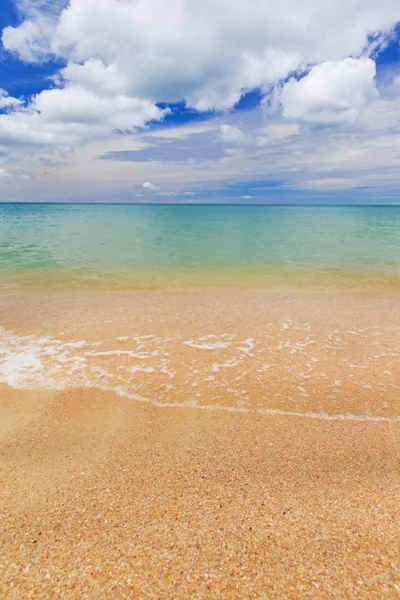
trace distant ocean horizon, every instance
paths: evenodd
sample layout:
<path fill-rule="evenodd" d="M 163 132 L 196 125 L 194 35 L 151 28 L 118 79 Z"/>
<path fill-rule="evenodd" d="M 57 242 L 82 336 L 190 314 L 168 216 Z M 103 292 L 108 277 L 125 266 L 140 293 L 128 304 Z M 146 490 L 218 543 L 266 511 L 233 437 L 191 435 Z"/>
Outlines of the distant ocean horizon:
<path fill-rule="evenodd" d="M 267 287 L 276 285 L 307 286 L 381 286 L 400 289 L 400 206 L 339 205 L 195 204 L 115 204 L 99 203 L 0 203 L 0 274 L 3 285 L 21 286 L 104 289 L 185 289 L 231 287 Z"/>

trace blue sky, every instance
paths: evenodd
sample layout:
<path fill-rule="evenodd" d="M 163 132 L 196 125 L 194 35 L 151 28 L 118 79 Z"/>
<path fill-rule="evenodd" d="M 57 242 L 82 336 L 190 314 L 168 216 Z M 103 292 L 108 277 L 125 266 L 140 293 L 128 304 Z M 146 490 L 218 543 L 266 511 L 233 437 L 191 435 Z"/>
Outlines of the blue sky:
<path fill-rule="evenodd" d="M 338 0 L 329 7 L 316 0 L 288 0 L 278 15 L 271 0 L 222 0 L 217 4 L 210 2 L 145 0 L 3 0 L 0 7 L 1 52 L 0 64 L 0 201 L 48 201 L 346 203 L 400 204 L 400 4 L 391 0 L 372 1 Z"/>

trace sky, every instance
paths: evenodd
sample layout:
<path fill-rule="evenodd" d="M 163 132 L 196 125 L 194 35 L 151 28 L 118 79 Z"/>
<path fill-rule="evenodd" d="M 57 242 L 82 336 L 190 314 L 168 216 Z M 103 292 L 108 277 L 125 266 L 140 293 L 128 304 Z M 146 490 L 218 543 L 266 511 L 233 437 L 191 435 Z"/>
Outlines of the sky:
<path fill-rule="evenodd" d="M 392 0 L 280 0 L 278 11 L 276 0 L 0 0 L 0 202 L 114 202 L 400 204 L 400 1 Z"/>

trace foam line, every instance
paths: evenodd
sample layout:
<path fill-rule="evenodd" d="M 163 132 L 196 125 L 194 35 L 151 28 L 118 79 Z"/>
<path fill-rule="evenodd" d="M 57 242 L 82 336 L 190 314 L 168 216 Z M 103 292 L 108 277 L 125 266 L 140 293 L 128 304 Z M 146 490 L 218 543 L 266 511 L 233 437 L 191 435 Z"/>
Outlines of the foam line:
<path fill-rule="evenodd" d="M 400 423 L 400 417 L 396 417 L 392 418 L 379 416 L 344 414 L 332 414 L 332 415 L 322 412 L 319 413 L 307 412 L 302 413 L 293 411 L 286 411 L 278 409 L 258 409 L 257 412 L 268 415 L 278 415 L 295 417 L 312 419 L 334 421 L 347 421 L 370 422 L 389 422 Z"/>
<path fill-rule="evenodd" d="M 127 392 L 118 387 L 113 390 L 119 396 L 145 403 L 148 403 L 161 408 L 188 408 L 200 410 L 216 410 L 239 413 L 250 413 L 274 416 L 279 416 L 301 418 L 331 421 L 373 422 L 379 422 L 400 423 L 400 416 L 392 418 L 379 416 L 344 414 L 334 414 L 307 412 L 286 411 L 279 409 L 253 409 L 241 407 L 234 407 L 224 406 L 220 404 L 210 405 L 199 405 L 192 401 L 171 403 L 163 403 L 156 400 L 149 399 L 138 394 Z M 96 388 L 105 391 L 111 391 L 107 388 Z"/>
<path fill-rule="evenodd" d="M 164 402 L 165 394 L 154 399 L 143 396 L 133 377 L 138 372 L 152 373 L 156 371 L 167 375 L 166 392 L 174 388 L 170 380 L 175 377 L 166 358 L 158 358 L 156 364 L 124 365 L 118 364 L 114 373 L 89 361 L 95 357 L 102 357 L 123 355 L 133 358 L 147 358 L 158 354 L 152 345 L 145 353 L 134 350 L 111 350 L 99 352 L 90 350 L 98 344 L 89 345 L 83 341 L 62 342 L 53 338 L 17 335 L 0 327 L 0 383 L 4 383 L 15 389 L 70 389 L 83 387 L 116 393 L 120 396 L 147 403 L 162 408 L 188 408 L 202 410 L 215 410 L 239 413 L 249 413 L 282 417 L 304 418 L 317 420 L 380 423 L 400 423 L 400 416 L 390 418 L 382 416 L 346 414 L 329 414 L 324 412 L 288 411 L 280 409 L 256 408 L 241 405 L 244 401 L 245 390 L 235 390 L 223 379 L 225 392 L 236 402 L 236 406 L 226 406 L 217 402 L 213 404 L 198 404 L 196 398 L 202 396 L 197 393 L 194 399 L 183 402 L 176 401 Z M 232 367 L 240 364 L 244 361 L 243 353 L 249 356 L 255 345 L 253 338 L 248 338 L 237 348 L 242 354 L 221 363 L 213 363 L 211 369 L 213 373 L 227 367 Z M 198 342 L 214 349 L 217 343 L 218 336 L 211 335 L 183 343 L 196 348 L 200 347 Z M 234 347 L 235 341 L 232 335 L 224 334 L 218 338 Z M 338 391 L 342 381 L 336 379 L 331 386 Z M 297 389 L 305 396 L 307 392 L 305 387 L 297 385 Z M 215 375 L 210 375 L 203 381 L 215 381 Z M 262 369 L 275 366 L 265 362 Z M 392 388 L 399 389 L 395 384 L 385 383 Z M 153 341 L 152 336 L 141 336 L 141 339 L 149 338 Z M 137 386 L 132 390 L 125 387 L 133 385 Z M 115 382 L 105 383 L 113 378 Z M 365 383 L 364 388 L 371 389 Z M 157 338 L 157 342 L 164 341 Z M 296 380 L 289 380 L 296 384 Z M 318 360 L 312 357 L 313 362 Z"/>

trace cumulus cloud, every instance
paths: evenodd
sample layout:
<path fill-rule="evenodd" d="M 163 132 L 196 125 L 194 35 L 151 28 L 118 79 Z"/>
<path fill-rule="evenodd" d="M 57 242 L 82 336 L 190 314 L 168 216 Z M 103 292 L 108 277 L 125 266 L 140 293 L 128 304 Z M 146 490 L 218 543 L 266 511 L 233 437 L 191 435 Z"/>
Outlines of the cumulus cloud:
<path fill-rule="evenodd" d="M 150 182 L 146 182 L 142 184 L 142 188 L 150 191 L 154 191 L 158 190 L 158 187 Z"/>
<path fill-rule="evenodd" d="M 63 61 L 64 66 L 54 74 L 52 88 L 36 95 L 26 104 L 0 93 L 0 103 L 8 114 L 0 114 L 0 144 L 55 145 L 73 145 L 82 141 L 110 136 L 115 131 L 133 131 L 155 120 L 162 120 L 167 112 L 158 108 L 158 103 L 185 101 L 188 107 L 201 111 L 232 109 L 246 91 L 257 89 L 264 95 L 294 72 L 310 71 L 301 81 L 293 79 L 280 88 L 279 97 L 284 116 L 290 119 L 315 123 L 346 123 L 354 121 L 364 104 L 375 95 L 374 62 L 367 58 L 347 58 L 366 56 L 389 34 L 400 18 L 399 0 L 338 0 L 328 3 L 315 0 L 286 0 L 284 9 L 278 11 L 273 0 L 168 0 L 54 0 L 16 0 L 22 21 L 17 27 L 7 26 L 2 33 L 3 48 L 27 63 L 38 63 L 54 59 Z M 244 143 L 240 133 L 221 127 L 221 139 L 235 143 Z"/>
<path fill-rule="evenodd" d="M 57 22 L 62 9 L 67 5 L 68 0 L 15 0 L 16 9 L 24 21 L 17 27 L 6 27 L 3 31 L 2 37 L 4 47 L 10 51 L 18 54 L 21 59 L 27 62 L 37 62 L 51 59 L 53 53 L 51 40 L 54 31 L 57 26 Z"/>
<path fill-rule="evenodd" d="M 57 88 L 46 90 L 34 96 L 27 107 L 20 107 L 6 114 L 0 114 L 0 144 L 12 143 L 16 141 L 25 144 L 48 145 L 73 145 L 81 141 L 110 136 L 113 131 L 131 131 L 138 127 L 142 127 L 150 120 L 161 120 L 167 111 L 159 109 L 153 102 L 124 95 L 100 96 L 87 89 L 73 85 L 68 85 L 62 89 Z"/>
<path fill-rule="evenodd" d="M 51 58 L 50 36 L 51 28 L 51 23 L 46 19 L 38 18 L 34 20 L 28 19 L 23 22 L 19 27 L 15 28 L 8 27 L 4 30 L 2 38 L 3 44 L 6 49 L 19 55 L 22 60 L 26 62 L 37 62 Z"/>
<path fill-rule="evenodd" d="M 299 80 L 292 78 L 277 91 L 276 97 L 281 105 L 284 117 L 314 124 L 334 124 L 352 123 L 356 121 L 365 105 L 378 96 L 375 81 L 376 69 L 375 62 L 369 58 L 346 58 L 340 61 L 327 61 L 317 65 L 304 77 Z"/>
<path fill-rule="evenodd" d="M 49 11 L 50 2 L 36 0 L 34 11 L 28 11 L 26 18 L 19 26 L 5 28 L 2 36 L 4 47 L 28 61 L 41 61 L 53 56 L 70 61 L 69 72 L 82 66 L 87 73 L 92 68 L 94 59 L 104 64 L 104 85 L 118 88 L 153 101 L 175 102 L 186 98 L 188 104 L 200 110 L 233 107 L 245 90 L 265 87 L 285 77 L 292 71 L 307 65 L 361 54 L 368 44 L 369 34 L 381 31 L 388 32 L 400 19 L 400 7 L 397 0 L 383 0 L 377 5 L 376 0 L 338 0 L 329 4 L 312 0 L 287 0 L 284 10 L 277 11 L 274 1 L 235 0 L 221 0 L 217 3 L 213 0 L 170 0 L 167 4 L 162 0 L 73 0 L 62 10 L 64 2 L 55 2 L 56 10 Z"/>
<path fill-rule="evenodd" d="M 22 104 L 22 101 L 13 97 L 10 97 L 8 93 L 3 89 L 0 88 L 0 110 L 7 108 L 14 107 L 18 106 Z"/>

